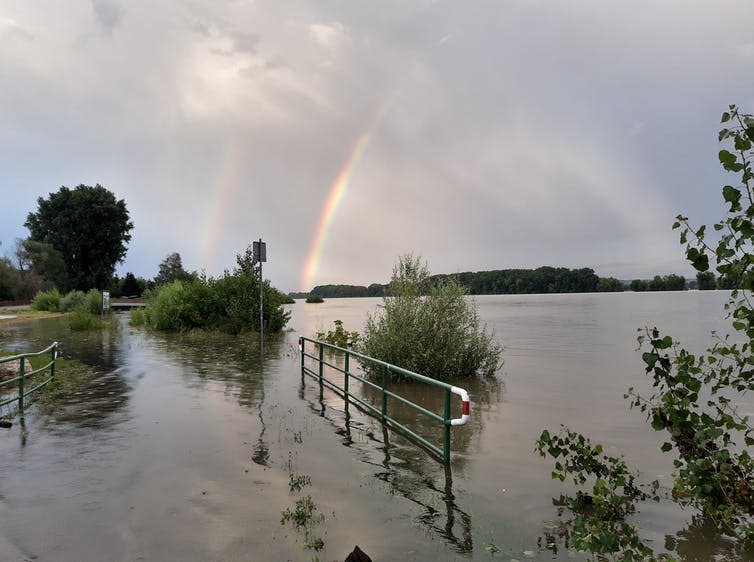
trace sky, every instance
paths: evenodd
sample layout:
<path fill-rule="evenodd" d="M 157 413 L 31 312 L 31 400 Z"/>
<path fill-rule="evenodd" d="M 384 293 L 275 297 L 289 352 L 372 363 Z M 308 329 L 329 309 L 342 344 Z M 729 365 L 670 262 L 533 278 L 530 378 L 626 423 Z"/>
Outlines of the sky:
<path fill-rule="evenodd" d="M 550 266 L 591 267 L 600 275 L 630 279 L 677 273 L 693 277 L 671 223 L 682 212 L 695 224 L 712 224 L 724 215 L 720 186 L 732 181 L 717 164 L 719 117 L 731 102 L 754 113 L 754 3 L 749 0 L 526 0 L 466 1 L 242 0 L 81 1 L 5 0 L 0 6 L 0 252 L 11 256 L 16 239 L 29 236 L 22 224 L 41 198 L 65 186 L 101 184 L 125 201 L 134 225 L 127 255 L 117 272 L 152 278 L 168 253 L 179 252 L 185 268 L 219 276 L 254 239 L 267 242 L 266 278 L 283 291 L 307 290 L 318 284 L 387 282 L 398 255 L 411 252 L 425 259 L 433 273 Z"/>

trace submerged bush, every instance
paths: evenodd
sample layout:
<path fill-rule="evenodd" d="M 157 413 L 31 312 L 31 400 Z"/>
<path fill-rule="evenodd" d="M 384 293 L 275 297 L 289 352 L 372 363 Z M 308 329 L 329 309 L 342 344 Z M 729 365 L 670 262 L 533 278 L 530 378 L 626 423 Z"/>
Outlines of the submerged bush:
<path fill-rule="evenodd" d="M 81 306 L 85 303 L 86 299 L 86 295 L 83 291 L 74 290 L 66 294 L 61 300 L 60 307 L 60 311 L 64 312 L 68 312 L 73 310 Z"/>
<path fill-rule="evenodd" d="M 55 312 L 61 311 L 61 293 L 56 289 L 52 289 L 52 290 L 40 292 L 35 295 L 32 303 L 32 307 L 34 310 Z"/>
<path fill-rule="evenodd" d="M 176 281 L 160 286 L 150 294 L 150 302 L 141 315 L 132 316 L 132 324 L 142 322 L 154 329 L 164 331 L 183 331 L 195 328 L 213 329 L 235 334 L 245 331 L 260 331 L 260 306 L 259 263 L 253 260 L 251 248 L 247 248 L 243 254 L 237 256 L 237 267 L 231 272 L 226 270 L 223 276 L 217 279 L 200 277 Z M 262 313 L 265 331 L 278 332 L 283 329 L 291 314 L 282 308 L 283 294 L 270 285 L 268 281 L 263 282 L 264 305 Z"/>
<path fill-rule="evenodd" d="M 85 308 L 90 314 L 99 315 L 102 311 L 102 293 L 96 289 L 91 289 L 86 293 Z"/>
<path fill-rule="evenodd" d="M 480 323 L 475 302 L 467 299 L 465 291 L 454 278 L 446 279 L 438 286 L 430 286 L 428 267 L 411 254 L 399 257 L 380 311 L 368 317 L 360 348 L 364 354 L 418 373 L 438 379 L 445 379 L 458 376 L 491 375 L 499 368 L 502 348 Z"/>

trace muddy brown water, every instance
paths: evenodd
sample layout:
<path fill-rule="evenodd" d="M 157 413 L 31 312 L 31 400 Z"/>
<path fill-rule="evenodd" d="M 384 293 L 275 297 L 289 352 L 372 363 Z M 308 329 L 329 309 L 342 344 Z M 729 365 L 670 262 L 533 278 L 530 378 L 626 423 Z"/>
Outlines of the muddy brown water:
<path fill-rule="evenodd" d="M 564 490 L 550 479 L 550 464 L 533 453 L 534 441 L 542 429 L 564 423 L 606 444 L 609 452 L 621 453 L 647 477 L 671 484 L 672 462 L 657 450 L 663 438 L 649 429 L 640 413 L 630 411 L 622 396 L 628 386 L 647 386 L 636 344 L 637 327 L 656 324 L 697 350 L 709 343 L 709 330 L 722 328 L 724 292 L 477 297 L 480 313 L 506 348 L 504 365 L 494 380 L 457 382 L 472 394 L 472 423 L 452 431 L 453 460 L 449 471 L 420 448 L 351 408 L 347 417 L 342 400 L 300 375 L 297 334 L 312 336 L 340 318 L 348 330 L 361 330 L 368 312 L 375 311 L 380 299 L 331 299 L 322 304 L 293 304 L 292 331 L 266 342 L 263 351 L 255 338 L 156 335 L 129 328 L 124 315 L 121 331 L 70 334 L 63 319 L 0 323 L 0 348 L 11 350 L 39 349 L 57 339 L 64 353 L 97 367 L 98 377 L 54 416 L 28 415 L 0 435 L 0 560 L 102 561 L 107 560 L 343 560 L 356 543 L 375 560 L 583 560 L 557 539 L 559 519 L 553 500 Z M 754 560 L 750 553 L 737 552 L 690 513 L 663 505 L 646 505 L 639 518 L 642 532 L 660 551 L 667 550 L 687 561 Z M 322 538 L 323 551 L 308 550 L 306 533 L 280 521 L 284 511 L 309 494 L 322 518 L 312 523 L 310 538 Z M 437 400 L 422 387 L 407 387 L 402 390 L 430 406 Z M 291 493 L 289 476 L 310 476 L 312 485 Z M 431 435 L 429 424 L 405 410 L 395 412 Z"/>

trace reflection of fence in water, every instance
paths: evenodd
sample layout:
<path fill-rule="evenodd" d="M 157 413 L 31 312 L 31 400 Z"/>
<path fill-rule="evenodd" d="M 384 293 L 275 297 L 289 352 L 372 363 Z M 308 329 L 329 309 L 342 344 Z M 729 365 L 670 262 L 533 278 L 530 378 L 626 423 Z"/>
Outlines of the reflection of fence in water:
<path fill-rule="evenodd" d="M 303 374 L 298 397 L 307 402 L 311 411 L 329 422 L 336 434 L 342 437 L 343 444 L 350 447 L 361 442 L 368 442 L 382 453 L 381 459 L 376 459 L 364 449 L 357 446 L 363 453 L 362 461 L 377 468 L 374 476 L 389 486 L 391 494 L 397 494 L 417 506 L 421 510 L 416 520 L 420 526 L 440 536 L 460 553 L 469 553 L 473 551 L 471 516 L 456 504 L 450 465 L 444 465 L 438 475 L 432 475 L 440 467 L 415 447 L 396 447 L 395 439 L 402 439 L 400 434 L 391 437 L 391 432 L 384 424 L 378 429 L 364 422 L 370 420 L 380 423 L 373 417 L 354 416 L 342 398 L 324 384 L 318 384 L 314 394 L 308 393 Z M 343 367 L 343 355 L 339 364 Z M 329 399 L 337 395 L 335 402 Z M 428 469 L 427 460 L 433 466 Z"/>

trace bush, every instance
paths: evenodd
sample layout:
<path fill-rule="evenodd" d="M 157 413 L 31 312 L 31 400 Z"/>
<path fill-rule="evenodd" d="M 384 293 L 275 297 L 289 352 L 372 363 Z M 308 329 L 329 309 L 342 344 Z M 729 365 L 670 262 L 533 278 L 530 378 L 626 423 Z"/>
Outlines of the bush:
<path fill-rule="evenodd" d="M 132 324 L 137 325 L 141 322 L 154 329 L 164 331 L 183 331 L 195 328 L 213 329 L 235 334 L 245 331 L 259 331 L 259 263 L 253 260 L 250 246 L 243 254 L 237 256 L 237 266 L 232 273 L 226 271 L 222 277 L 215 279 L 195 276 L 165 284 L 145 293 L 150 302 L 142 314 L 132 314 Z M 283 329 L 290 316 L 290 312 L 284 311 L 282 305 L 283 295 L 266 281 L 263 285 L 264 297 L 263 319 L 265 331 L 278 332 Z"/>
<path fill-rule="evenodd" d="M 169 331 L 182 331 L 203 326 L 209 323 L 212 315 L 214 295 L 205 282 L 199 279 L 194 279 L 189 281 L 176 281 L 163 285 L 156 290 L 149 306 L 145 308 L 144 313 L 148 325 L 156 330 Z"/>
<path fill-rule="evenodd" d="M 68 312 L 77 308 L 85 304 L 87 298 L 85 293 L 81 291 L 75 290 L 66 294 L 62 299 L 60 304 L 60 308 L 61 312 Z"/>
<path fill-rule="evenodd" d="M 428 269 L 419 259 L 407 254 L 400 257 L 395 267 L 381 311 L 368 317 L 360 349 L 364 354 L 440 380 L 458 376 L 491 375 L 499 368 L 502 349 L 480 323 L 475 303 L 466 299 L 465 291 L 454 278 L 447 279 L 438 286 L 430 287 Z"/>
<path fill-rule="evenodd" d="M 311 295 L 306 298 L 305 302 L 308 303 L 314 303 L 318 304 L 324 302 L 324 300 L 321 296 L 317 295 Z"/>
<path fill-rule="evenodd" d="M 96 289 L 90 289 L 86 294 L 85 309 L 91 314 L 96 315 L 100 315 L 102 311 L 102 294 Z"/>
<path fill-rule="evenodd" d="M 315 338 L 316 339 L 341 348 L 355 347 L 360 337 L 359 332 L 349 332 L 343 328 L 343 324 L 342 320 L 338 319 L 334 320 L 335 330 L 329 330 L 327 333 L 323 332 L 317 332 Z"/>
<path fill-rule="evenodd" d="M 37 293 L 34 298 L 32 303 L 32 307 L 34 310 L 55 312 L 61 311 L 61 294 L 56 288 L 51 290 Z"/>

